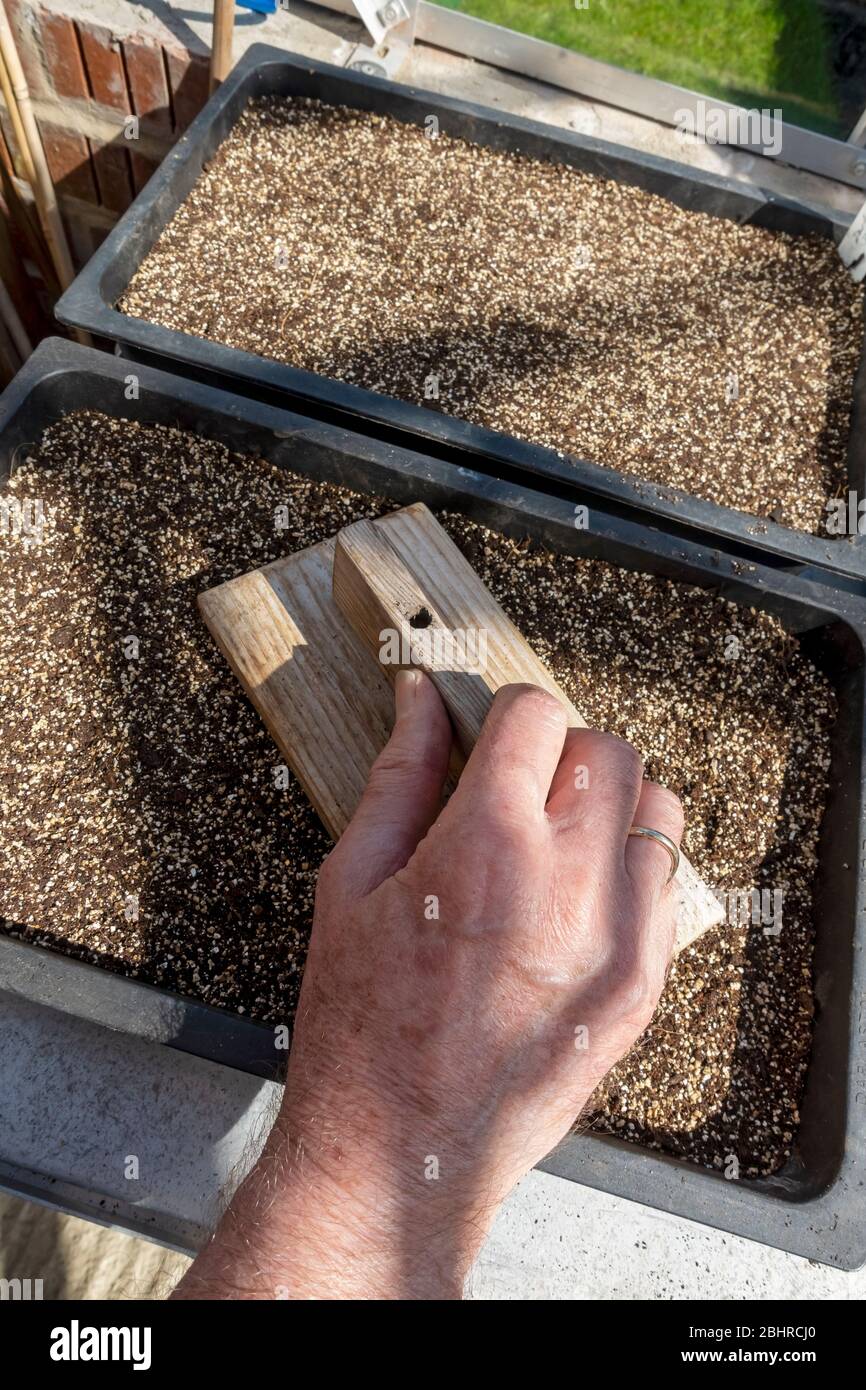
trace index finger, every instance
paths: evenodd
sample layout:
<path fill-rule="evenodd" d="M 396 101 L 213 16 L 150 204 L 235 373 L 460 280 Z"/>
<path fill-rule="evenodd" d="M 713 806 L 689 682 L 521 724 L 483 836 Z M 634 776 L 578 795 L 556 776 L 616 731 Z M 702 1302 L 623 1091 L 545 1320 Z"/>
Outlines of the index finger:
<path fill-rule="evenodd" d="M 498 690 L 451 801 L 470 809 L 500 808 L 504 804 L 513 804 L 539 817 L 543 815 L 552 780 L 560 759 L 567 729 L 567 713 L 563 704 L 542 688 L 525 684 L 511 684 Z"/>

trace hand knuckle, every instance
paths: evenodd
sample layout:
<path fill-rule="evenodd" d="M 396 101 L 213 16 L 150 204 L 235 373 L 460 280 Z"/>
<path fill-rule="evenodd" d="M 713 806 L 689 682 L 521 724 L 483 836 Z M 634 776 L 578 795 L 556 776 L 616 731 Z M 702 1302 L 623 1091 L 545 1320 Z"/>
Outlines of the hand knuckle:
<path fill-rule="evenodd" d="M 508 688 L 512 704 L 529 717 L 561 726 L 564 730 L 567 723 L 567 714 L 562 701 L 548 691 L 541 687 L 529 684 L 518 684 Z"/>
<path fill-rule="evenodd" d="M 375 761 L 369 775 L 368 788 L 375 795 L 390 795 L 405 783 L 406 779 L 418 771 L 420 760 L 419 756 L 402 747 L 386 745 Z"/>
<path fill-rule="evenodd" d="M 602 730 L 588 729 L 581 734 L 583 740 L 601 768 L 605 769 L 607 774 L 631 785 L 640 781 L 643 775 L 643 760 L 637 749 L 628 741 L 618 736 Z"/>
<path fill-rule="evenodd" d="M 317 896 L 330 894 L 337 886 L 342 873 L 341 861 L 342 857 L 339 851 L 339 846 L 336 846 L 326 857 L 322 863 L 318 872 L 316 888 Z"/>
<path fill-rule="evenodd" d="M 653 1015 L 657 1002 L 657 993 L 652 984 L 647 970 L 637 960 L 631 960 L 614 971 L 610 989 L 610 1001 L 612 1008 L 618 1016 L 642 1030 L 646 1027 Z"/>
<path fill-rule="evenodd" d="M 407 749 L 392 741 L 384 747 L 376 759 L 371 770 L 371 778 L 380 775 L 386 775 L 393 771 L 403 771 L 411 766 L 412 759 Z"/>
<path fill-rule="evenodd" d="M 637 782 L 642 778 L 644 766 L 642 757 L 636 748 L 626 740 L 610 734 L 605 734 L 606 750 L 612 767 L 616 769 L 623 779 L 627 779 L 631 782 Z"/>

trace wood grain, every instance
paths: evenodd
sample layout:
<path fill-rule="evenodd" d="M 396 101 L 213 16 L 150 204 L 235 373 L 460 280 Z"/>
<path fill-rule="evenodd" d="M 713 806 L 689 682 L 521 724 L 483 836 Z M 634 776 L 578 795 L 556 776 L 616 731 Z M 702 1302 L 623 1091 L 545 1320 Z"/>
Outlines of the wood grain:
<path fill-rule="evenodd" d="M 331 594 L 334 542 L 330 540 L 240 577 L 199 595 L 199 608 L 210 631 L 331 836 L 338 839 L 352 815 L 366 783 L 370 767 L 389 736 L 393 720 L 393 696 L 387 675 L 336 607 Z"/>
<path fill-rule="evenodd" d="M 375 655 L 380 653 L 382 631 L 397 631 L 412 659 L 387 666 L 391 679 L 401 665 L 417 665 L 429 673 L 444 699 L 466 756 L 471 752 L 496 691 L 503 685 L 521 681 L 543 687 L 567 706 L 571 725 L 581 726 L 585 722 L 474 570 L 426 506 L 416 504 L 375 522 L 363 520 L 344 529 L 336 536 L 333 589 L 336 604 Z M 449 647 L 476 655 L 483 644 L 484 659 L 477 669 L 458 669 L 448 655 Z M 414 628 L 411 621 L 421 612 L 429 621 L 421 628 Z M 455 644 L 447 640 L 455 633 L 471 638 Z"/>

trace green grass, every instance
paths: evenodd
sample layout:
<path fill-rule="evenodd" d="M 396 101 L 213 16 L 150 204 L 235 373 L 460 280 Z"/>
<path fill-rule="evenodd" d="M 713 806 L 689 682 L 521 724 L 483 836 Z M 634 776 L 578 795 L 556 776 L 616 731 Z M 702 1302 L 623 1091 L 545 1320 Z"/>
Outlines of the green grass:
<path fill-rule="evenodd" d="M 587 9 L 575 9 L 573 0 L 434 0 L 440 4 L 580 52 L 588 56 L 749 107 L 781 107 L 786 120 L 838 135 L 838 112 L 832 84 L 828 40 L 818 0 L 590 0 Z"/>

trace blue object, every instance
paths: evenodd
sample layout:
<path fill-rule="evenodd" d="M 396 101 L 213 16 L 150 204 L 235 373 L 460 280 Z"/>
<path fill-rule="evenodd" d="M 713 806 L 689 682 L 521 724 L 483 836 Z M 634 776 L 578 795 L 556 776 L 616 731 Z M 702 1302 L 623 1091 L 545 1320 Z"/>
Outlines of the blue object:
<path fill-rule="evenodd" d="M 259 13 L 275 13 L 278 7 L 277 0 L 236 0 L 236 3 L 240 6 Z"/>

